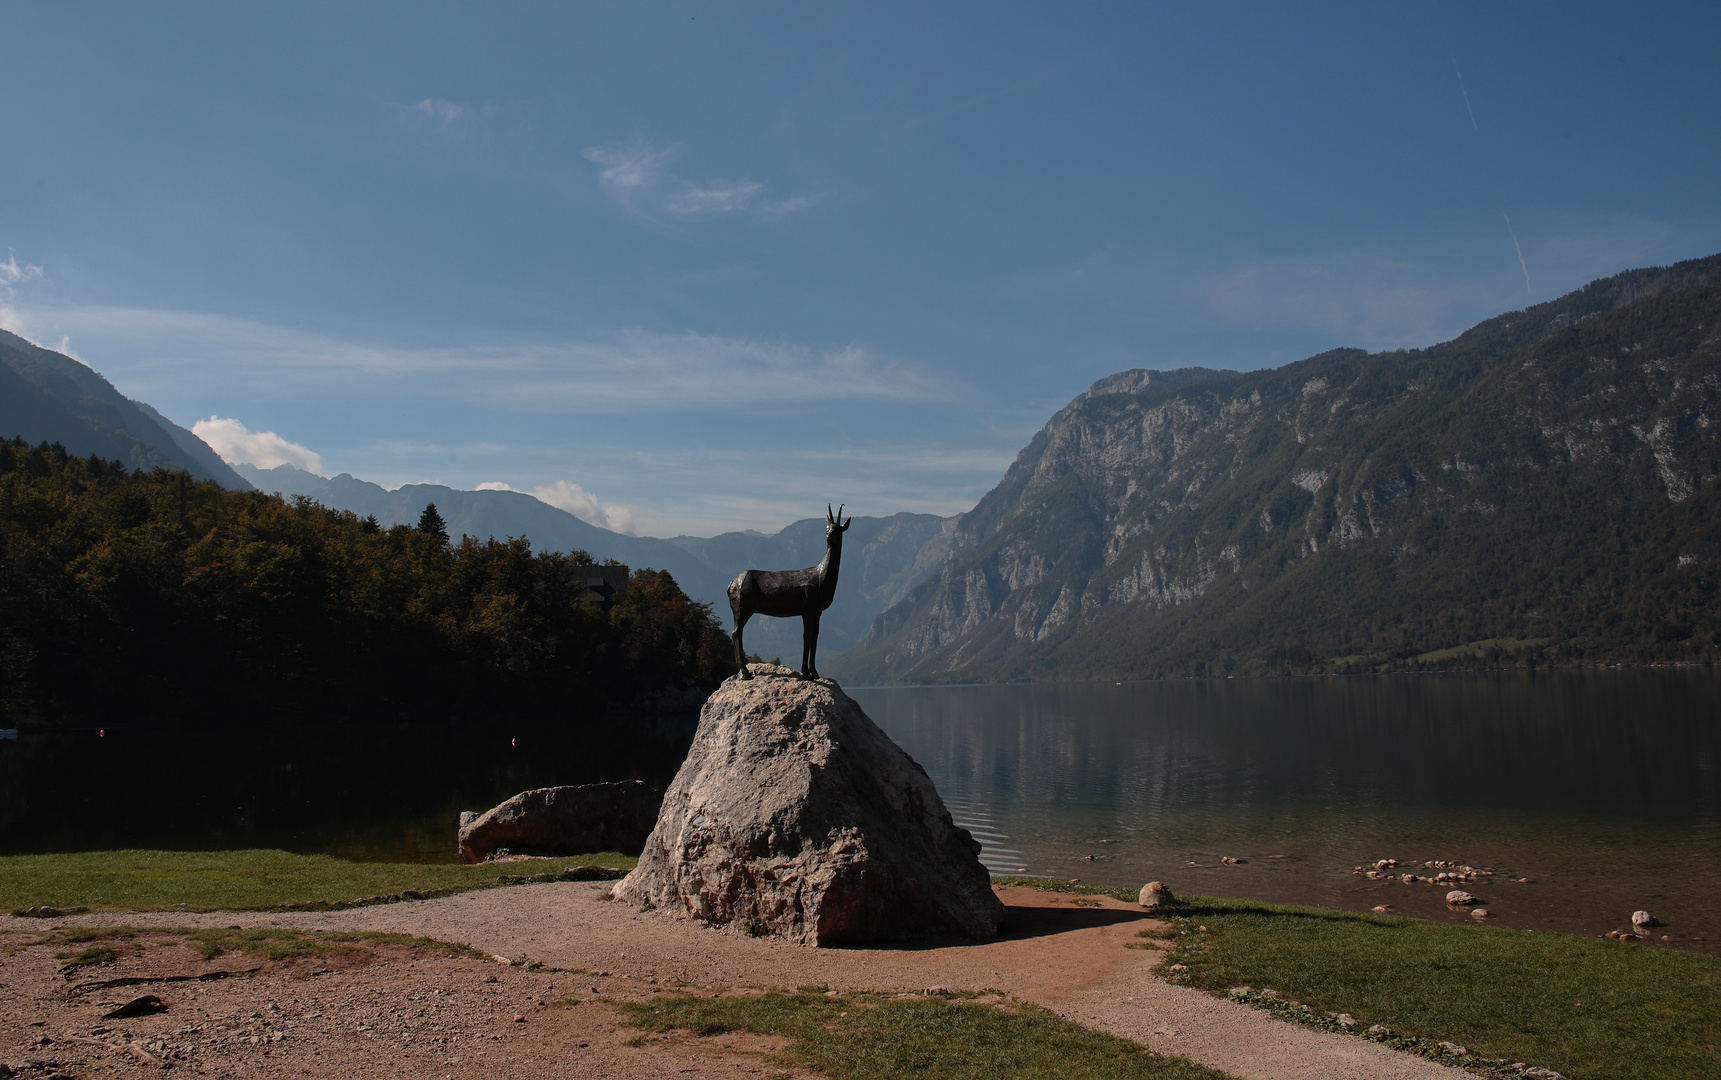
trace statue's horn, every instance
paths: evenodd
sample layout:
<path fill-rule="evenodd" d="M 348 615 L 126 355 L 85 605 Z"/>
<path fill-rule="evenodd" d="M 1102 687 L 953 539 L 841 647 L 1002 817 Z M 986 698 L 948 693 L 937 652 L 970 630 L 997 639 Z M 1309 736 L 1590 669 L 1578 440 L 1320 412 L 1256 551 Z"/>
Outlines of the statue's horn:
<path fill-rule="evenodd" d="M 844 506 L 845 504 L 839 504 L 836 516 L 836 521 L 840 524 L 842 517 Z"/>
<path fill-rule="evenodd" d="M 827 522 L 834 523 L 834 518 L 832 517 L 831 510 L 827 503 Z"/>

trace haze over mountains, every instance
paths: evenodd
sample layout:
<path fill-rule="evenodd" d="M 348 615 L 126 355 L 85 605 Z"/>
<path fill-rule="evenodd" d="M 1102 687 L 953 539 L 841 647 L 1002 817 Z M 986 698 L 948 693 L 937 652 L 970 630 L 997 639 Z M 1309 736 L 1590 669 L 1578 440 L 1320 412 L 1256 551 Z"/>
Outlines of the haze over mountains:
<path fill-rule="evenodd" d="M 1268 372 L 1132 371 L 1101 380 L 1052 418 L 988 495 L 958 523 L 938 571 L 878 618 L 863 644 L 829 665 L 839 677 L 877 682 L 1134 677 L 1397 669 L 1496 662 L 1713 662 L 1721 635 L 1716 593 L 1721 556 L 1721 256 L 1603 279 L 1549 303 L 1499 316 L 1433 348 L 1376 354 L 1340 349 Z"/>
<path fill-rule="evenodd" d="M 1097 678 L 1399 669 L 1496 663 L 1713 661 L 1721 639 L 1716 587 L 1721 556 L 1721 256 L 1615 275 L 1548 303 L 1494 318 L 1439 346 L 1377 354 L 1342 348 L 1270 371 L 1128 370 L 1099 381 L 1053 417 L 969 514 L 859 517 L 848 535 L 837 600 L 823 622 L 822 649 L 839 678 L 872 682 Z M 228 466 L 198 437 L 121 394 L 82 363 L 0 333 L 0 431 L 146 467 L 180 468 L 227 485 L 301 496 L 387 524 L 412 523 L 434 502 L 454 535 L 530 537 L 536 550 L 572 550 L 671 572 L 689 594 L 729 616 L 722 590 L 740 569 L 811 566 L 823 555 L 822 514 L 776 532 L 656 539 L 607 531 L 521 492 L 408 485 L 392 491 L 343 473 L 330 479 L 292 467 Z M 797 656 L 799 621 L 764 619 L 748 644 L 763 655 Z"/>
<path fill-rule="evenodd" d="M 427 503 L 435 503 L 453 538 L 466 534 L 482 539 L 526 536 L 537 551 L 587 551 L 597 559 L 613 558 L 634 568 L 667 569 L 692 598 L 711 603 L 726 625 L 730 619 L 724 589 L 741 570 L 749 568 L 797 568 L 817 563 L 824 555 L 823 514 L 795 522 L 774 535 L 737 531 L 710 538 L 678 537 L 668 540 L 620 534 L 594 525 L 523 492 L 493 490 L 463 491 L 439 485 L 417 484 L 390 490 L 344 473 L 330 479 L 286 464 L 267 471 L 241 464 L 234 469 L 260 490 L 308 497 L 324 505 L 376 518 L 382 525 L 415 524 Z M 886 518 L 856 516 L 846 539 L 836 601 L 821 623 L 820 649 L 834 655 L 858 642 L 876 616 L 925 576 L 941 557 L 955 519 L 903 512 Z M 764 656 L 799 657 L 801 628 L 798 620 L 759 619 L 749 626 L 748 649 Z"/>
<path fill-rule="evenodd" d="M 427 503 L 435 503 L 454 537 L 528 537 L 537 551 L 586 551 L 598 560 L 613 559 L 635 568 L 667 569 L 690 596 L 711 604 L 725 623 L 730 619 L 724 589 L 745 568 L 797 568 L 817 563 L 824 554 L 822 515 L 793 523 L 775 534 L 732 533 L 710 538 L 682 537 L 666 540 L 626 535 L 598 527 L 525 493 L 493 490 L 465 491 L 419 483 L 391 490 L 344 473 L 330 479 L 286 464 L 267 470 L 243 463 L 228 465 L 198 435 L 166 419 L 147 404 L 129 399 L 82 362 L 0 330 L 0 432 L 32 442 L 58 442 L 77 456 L 96 455 L 142 469 L 180 469 L 233 490 L 255 489 L 308 497 L 326 506 L 377 518 L 382 525 L 415 524 Z M 847 536 L 837 599 L 821 624 L 821 651 L 832 656 L 857 642 L 877 615 L 921 579 L 939 559 L 953 520 L 930 515 L 903 513 L 884 518 L 857 516 Z M 749 629 L 748 648 L 767 657 L 800 655 L 800 621 L 760 619 Z"/>

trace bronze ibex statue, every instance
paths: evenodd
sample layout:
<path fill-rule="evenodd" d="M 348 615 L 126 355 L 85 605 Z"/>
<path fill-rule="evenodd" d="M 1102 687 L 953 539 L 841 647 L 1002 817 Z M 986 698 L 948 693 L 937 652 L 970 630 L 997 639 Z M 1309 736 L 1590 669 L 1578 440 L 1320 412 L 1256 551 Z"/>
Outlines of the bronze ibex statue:
<path fill-rule="evenodd" d="M 744 570 L 727 588 L 734 624 L 733 637 L 739 678 L 750 679 L 741 633 L 749 618 L 755 614 L 784 618 L 798 616 L 803 620 L 803 648 L 801 673 L 804 678 L 817 679 L 815 657 L 821 613 L 832 604 L 840 570 L 842 535 L 853 521 L 841 522 L 842 506 L 833 517 L 827 503 L 826 552 L 819 564 L 808 569 L 780 571 Z"/>

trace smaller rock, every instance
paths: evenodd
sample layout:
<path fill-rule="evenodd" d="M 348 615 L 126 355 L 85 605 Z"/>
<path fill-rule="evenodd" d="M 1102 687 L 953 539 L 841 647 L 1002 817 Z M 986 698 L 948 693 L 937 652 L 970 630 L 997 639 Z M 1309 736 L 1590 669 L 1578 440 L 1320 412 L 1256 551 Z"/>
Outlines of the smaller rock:
<path fill-rule="evenodd" d="M 155 995 L 143 995 L 127 1002 L 118 1008 L 102 1015 L 102 1019 L 130 1018 L 158 1014 L 168 1010 L 168 1006 Z"/>
<path fill-rule="evenodd" d="M 925 995 L 930 997 L 947 996 L 950 992 L 948 987 L 940 986 L 928 987 L 924 992 Z"/>
<path fill-rule="evenodd" d="M 1661 925 L 1660 921 L 1648 911 L 1638 910 L 1632 914 L 1631 921 L 1634 926 L 1640 928 L 1654 927 Z"/>
<path fill-rule="evenodd" d="M 1553 1070 L 1542 1067 L 1534 1067 L 1525 1070 L 1524 1075 L 1535 1080 L 1565 1080 L 1563 1075 Z"/>
<path fill-rule="evenodd" d="M 1445 899 L 1448 904 L 1457 906 L 1478 904 L 1481 900 L 1472 894 L 1462 890 L 1453 890 L 1448 892 Z"/>
<path fill-rule="evenodd" d="M 1393 868 L 1398 865 L 1398 860 L 1394 859 L 1383 859 L 1377 861 L 1374 865 L 1375 870 L 1385 870 Z"/>
<path fill-rule="evenodd" d="M 1387 914 L 1391 913 L 1392 909 L 1389 905 L 1378 905 L 1372 908 L 1372 912 L 1379 914 Z"/>
<path fill-rule="evenodd" d="M 1139 893 L 1139 904 L 1144 907 L 1153 907 L 1173 903 L 1175 899 L 1168 887 L 1161 882 L 1155 881 L 1145 884 Z"/>
<path fill-rule="evenodd" d="M 1170 965 L 1167 970 L 1173 972 L 1187 972 L 1189 969 L 1187 965 L 1179 963 L 1177 964 Z"/>
<path fill-rule="evenodd" d="M 1365 1033 L 1369 1035 L 1383 1036 L 1390 1034 L 1390 1029 L 1378 1023 L 1367 1028 Z"/>
<path fill-rule="evenodd" d="M 1487 909 L 1483 907 L 1476 907 L 1471 912 L 1471 917 L 1478 919 L 1487 919 L 1493 917 L 1491 912 Z"/>
<path fill-rule="evenodd" d="M 1239 865 L 1244 864 L 1247 860 L 1240 857 L 1222 857 L 1222 864 Z"/>
<path fill-rule="evenodd" d="M 45 905 L 35 909 L 33 913 L 37 918 L 56 918 L 61 917 L 62 912 L 55 908 Z"/>
<path fill-rule="evenodd" d="M 1468 1055 L 1469 1051 L 1466 1047 L 1449 1042 L 1443 1041 L 1438 1044 L 1440 1049 L 1444 1052 L 1457 1055 Z"/>
<path fill-rule="evenodd" d="M 1353 1016 L 1347 1013 L 1340 1013 L 1335 1018 L 1336 1022 L 1347 1029 L 1356 1027 L 1360 1023 Z"/>
<path fill-rule="evenodd" d="M 1639 935 L 1628 932 L 1619 930 L 1614 930 L 1605 935 L 1607 939 L 1616 941 L 1627 942 L 1640 940 Z"/>

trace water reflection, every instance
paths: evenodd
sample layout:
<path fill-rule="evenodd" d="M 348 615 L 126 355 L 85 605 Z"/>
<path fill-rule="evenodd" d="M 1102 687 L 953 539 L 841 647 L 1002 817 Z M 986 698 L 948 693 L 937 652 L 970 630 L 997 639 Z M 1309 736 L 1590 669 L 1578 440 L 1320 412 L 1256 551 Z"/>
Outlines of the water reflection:
<path fill-rule="evenodd" d="M 1187 890 L 1353 907 L 1389 903 L 1409 913 L 1453 918 L 1432 886 L 1383 885 L 1353 876 L 1352 866 L 1379 858 L 1454 860 L 1499 868 L 1488 901 L 1510 923 L 1602 932 L 1646 904 L 1677 911 L 1686 937 L 1720 926 L 1721 866 L 1721 681 L 1705 671 L 1545 673 L 874 689 L 852 691 L 874 718 L 926 768 L 958 813 L 1009 842 L 997 848 L 980 833 L 988 866 L 1127 884 L 1159 877 Z"/>
<path fill-rule="evenodd" d="M 391 725 L 316 724 L 234 728 L 146 728 L 123 725 L 31 731 L 0 747 L 0 853 L 94 850 L 133 847 L 185 850 L 272 847 L 368 860 L 455 861 L 455 826 L 461 809 L 485 809 L 522 790 L 544 786 L 638 778 L 661 788 L 672 778 L 691 740 L 694 717 L 635 720 Z"/>

